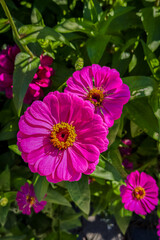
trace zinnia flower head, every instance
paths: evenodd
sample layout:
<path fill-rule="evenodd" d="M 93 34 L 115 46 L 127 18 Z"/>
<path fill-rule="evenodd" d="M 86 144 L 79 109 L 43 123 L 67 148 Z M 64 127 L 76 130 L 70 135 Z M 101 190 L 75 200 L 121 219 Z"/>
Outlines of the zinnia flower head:
<path fill-rule="evenodd" d="M 35 212 L 36 213 L 40 212 L 44 207 L 47 203 L 48 202 L 44 201 L 39 202 L 36 197 L 34 190 L 33 184 L 24 183 L 26 184 L 23 186 L 21 186 L 21 191 L 18 191 L 17 194 L 16 200 L 19 207 L 19 210 L 22 211 L 23 214 L 30 215 L 31 213 L 32 206 Z"/>
<path fill-rule="evenodd" d="M 29 85 L 28 89 L 24 98 L 24 103 L 29 104 L 33 103 L 31 102 L 42 97 L 43 97 L 43 92 L 42 88 L 50 87 L 51 83 L 51 77 L 54 73 L 54 69 L 49 66 L 52 64 L 53 60 L 51 57 L 41 55 L 40 58 L 40 65 L 32 81 Z M 13 78 L 14 64 L 16 55 L 20 52 L 20 50 L 16 45 L 14 46 L 9 46 L 0 53 L 0 91 L 4 91 L 6 95 L 7 98 L 12 98 L 13 94 L 12 95 L 13 82 Z"/>
<path fill-rule="evenodd" d="M 90 108 L 89 102 L 85 101 L 73 94 L 55 92 L 51 92 L 41 101 L 34 101 L 21 118 L 19 122 L 19 131 L 17 136 L 19 149 L 22 153 L 22 157 L 25 162 L 27 162 L 32 172 L 37 172 L 41 175 L 46 176 L 47 180 L 54 183 L 62 181 L 78 181 L 81 177 L 82 173 L 89 174 L 93 172 L 99 161 L 99 154 L 107 149 L 108 143 L 108 139 L 106 138 L 108 131 L 101 117 L 94 113 L 94 109 Z"/>
<path fill-rule="evenodd" d="M 157 228 L 157 234 L 159 238 L 159 240 L 160 240 L 160 219 L 158 219 L 158 224 L 156 228 Z"/>
<path fill-rule="evenodd" d="M 122 111 L 123 105 L 127 103 L 130 97 L 129 87 L 123 83 L 117 70 L 109 68 L 104 66 L 102 67 L 97 64 L 93 64 L 92 66 L 88 66 L 78 71 L 74 72 L 72 77 L 67 80 L 67 86 L 64 91 L 73 93 L 77 95 L 85 100 L 89 101 L 91 105 L 94 109 L 96 113 L 100 115 L 105 123 L 106 123 L 108 127 L 111 127 L 116 119 L 120 118 Z"/>
<path fill-rule="evenodd" d="M 124 207 L 128 210 L 133 211 L 137 214 L 145 215 L 149 213 L 155 209 L 155 207 L 158 203 L 158 187 L 155 180 L 149 175 L 145 173 L 144 172 L 140 173 L 136 171 L 128 175 L 126 181 L 126 186 L 124 185 L 123 184 L 120 188 L 121 193 L 120 195 L 122 198 L 122 203 L 124 203 Z"/>

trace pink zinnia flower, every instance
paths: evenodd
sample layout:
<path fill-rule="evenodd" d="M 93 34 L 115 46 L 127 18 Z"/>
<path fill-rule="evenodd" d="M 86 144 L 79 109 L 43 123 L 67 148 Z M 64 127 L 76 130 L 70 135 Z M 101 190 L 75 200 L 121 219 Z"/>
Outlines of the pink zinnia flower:
<path fill-rule="evenodd" d="M 149 175 L 145 173 L 144 172 L 140 173 L 136 171 L 128 175 L 126 181 L 127 186 L 123 185 L 120 188 L 122 200 L 122 203 L 124 203 L 124 207 L 128 210 L 133 211 L 137 214 L 145 215 L 149 213 L 155 209 L 155 207 L 158 203 L 158 187 L 155 180 Z"/>
<path fill-rule="evenodd" d="M 158 219 L 157 232 L 157 236 L 158 234 L 159 240 L 160 240 L 160 219 Z"/>
<path fill-rule="evenodd" d="M 32 206 L 35 212 L 36 213 L 40 212 L 44 207 L 47 203 L 48 202 L 44 201 L 39 202 L 36 197 L 34 190 L 33 184 L 30 185 L 27 183 L 26 182 L 24 186 L 21 186 L 21 191 L 18 191 L 17 194 L 16 200 L 19 207 L 19 210 L 22 211 L 23 214 L 30 215 L 31 213 Z"/>
<path fill-rule="evenodd" d="M 42 97 L 43 97 L 43 92 L 42 88 L 45 88 L 50 86 L 51 85 L 51 81 L 50 77 L 54 74 L 54 70 L 50 66 L 54 60 L 50 57 L 41 55 L 40 58 L 40 65 L 32 81 L 29 85 L 28 89 L 24 98 L 24 103 L 29 104 L 31 104 L 33 100 L 37 100 Z M 0 91 L 4 91 L 6 95 L 7 98 L 12 98 L 13 78 L 14 64 L 16 55 L 20 52 L 19 48 L 15 45 L 16 46 L 8 46 L 7 49 L 3 50 L 0 54 Z"/>
<path fill-rule="evenodd" d="M 121 79 L 118 71 L 114 69 L 110 69 L 109 67 L 102 67 L 97 64 L 93 64 L 92 66 L 88 66 L 78 71 L 74 72 L 72 77 L 67 80 L 67 87 L 65 88 L 65 92 L 70 92 L 76 94 L 85 100 L 91 101 L 90 102 L 95 111 L 95 113 L 99 114 L 109 127 L 111 127 L 116 119 L 120 118 L 122 111 L 123 105 L 127 103 L 130 97 L 129 87 L 123 83 Z"/>
<path fill-rule="evenodd" d="M 100 116 L 94 114 L 94 110 L 90 107 L 89 103 L 85 101 L 73 94 L 55 92 L 51 92 L 45 97 L 43 101 L 34 101 L 30 107 L 26 111 L 19 121 L 18 144 L 19 149 L 22 153 L 22 157 L 25 162 L 27 162 L 32 172 L 37 172 L 41 175 L 46 176 L 47 180 L 54 183 L 62 181 L 78 181 L 81 177 L 82 173 L 89 174 L 93 172 L 99 161 L 99 154 L 107 149 L 108 141 L 106 137 L 108 131 Z"/>

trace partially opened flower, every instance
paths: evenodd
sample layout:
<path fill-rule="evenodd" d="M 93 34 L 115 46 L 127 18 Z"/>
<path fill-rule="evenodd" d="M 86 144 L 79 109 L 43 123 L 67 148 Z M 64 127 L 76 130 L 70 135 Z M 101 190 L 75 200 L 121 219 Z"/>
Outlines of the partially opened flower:
<path fill-rule="evenodd" d="M 19 207 L 19 210 L 22 211 L 23 214 L 30 215 L 31 213 L 32 206 L 35 212 L 36 213 L 40 212 L 44 207 L 47 203 L 46 201 L 41 201 L 39 202 L 36 197 L 34 190 L 33 184 L 24 183 L 26 184 L 23 186 L 21 186 L 21 191 L 18 191 L 17 194 L 16 200 Z"/>
<path fill-rule="evenodd" d="M 160 240 L 160 219 L 158 219 L 157 231 L 157 235 L 159 238 L 159 240 Z"/>
<path fill-rule="evenodd" d="M 120 152 L 123 158 L 124 155 L 125 157 L 131 155 L 132 149 L 132 141 L 129 139 L 122 139 L 123 147 L 122 145 L 120 146 L 119 147 Z"/>
<path fill-rule="evenodd" d="M 22 157 L 25 162 L 27 162 L 32 172 L 37 172 L 41 175 L 46 176 L 47 180 L 54 183 L 66 180 L 67 181 L 78 181 L 81 177 L 82 173 L 89 174 L 93 172 L 99 161 L 99 154 L 107 149 L 108 143 L 108 139 L 106 138 L 108 131 L 101 117 L 95 114 L 93 109 L 90 107 L 89 103 L 85 101 L 73 94 L 55 92 L 51 92 L 45 97 L 43 101 L 34 101 L 21 118 L 19 122 L 18 143 L 19 149 L 22 153 Z"/>
<path fill-rule="evenodd" d="M 119 147 L 119 150 L 123 159 L 122 164 L 127 170 L 132 170 L 133 168 L 133 163 L 128 160 L 127 156 L 131 155 L 132 151 L 132 141 L 129 139 L 123 139 L 120 141 L 124 144 L 122 146 L 122 143 Z"/>
<path fill-rule="evenodd" d="M 122 111 L 123 105 L 127 103 L 130 97 L 130 92 L 128 86 L 124 84 L 121 79 L 118 71 L 114 69 L 110 69 L 109 67 L 102 67 L 97 64 L 93 64 L 92 66 L 88 66 L 78 71 L 74 72 L 72 77 L 67 80 L 67 87 L 65 88 L 65 92 L 69 92 L 73 93 L 77 95 L 85 100 L 89 101 L 97 114 L 99 114 L 109 127 L 111 127 L 116 119 L 120 118 Z"/>
<path fill-rule="evenodd" d="M 124 158 L 123 162 L 122 160 L 122 165 L 128 170 L 132 170 L 133 168 L 133 163 L 131 162 L 126 158 Z"/>
<path fill-rule="evenodd" d="M 145 173 L 144 172 L 140 173 L 136 171 L 128 175 L 126 181 L 126 186 L 122 185 L 120 188 L 122 200 L 122 203 L 124 203 L 124 207 L 128 210 L 133 211 L 137 214 L 145 215 L 149 213 L 155 209 L 155 207 L 158 203 L 158 187 L 155 180 L 149 175 Z"/>
<path fill-rule="evenodd" d="M 43 97 L 43 92 L 42 88 L 50 87 L 51 83 L 51 77 L 54 73 L 54 69 L 49 66 L 52 64 L 53 60 L 51 57 L 41 55 L 40 58 L 40 65 L 32 81 L 29 85 L 28 89 L 24 98 L 24 103 L 29 104 L 30 104 L 35 100 L 37 100 Z M 0 53 L 0 91 L 6 92 L 5 93 L 7 98 L 12 98 L 13 94 L 12 92 L 13 86 L 13 80 L 14 64 L 16 56 L 20 51 L 20 49 L 16 45 L 14 46 L 9 46 Z"/>

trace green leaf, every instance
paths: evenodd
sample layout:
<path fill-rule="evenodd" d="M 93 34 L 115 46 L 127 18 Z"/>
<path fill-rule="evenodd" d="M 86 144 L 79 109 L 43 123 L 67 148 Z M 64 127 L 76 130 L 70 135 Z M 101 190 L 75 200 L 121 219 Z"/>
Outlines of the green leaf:
<path fill-rule="evenodd" d="M 37 41 L 39 39 L 43 39 L 44 41 L 49 40 L 55 41 L 59 41 L 73 48 L 74 48 L 72 44 L 61 34 L 55 31 L 53 28 L 40 26 L 34 25 L 24 25 L 26 26 L 22 26 L 19 30 L 19 34 L 21 35 L 21 43 L 26 45 L 27 44 L 32 42 L 33 43 Z"/>
<path fill-rule="evenodd" d="M 67 199 L 60 193 L 56 190 L 50 189 L 49 189 L 47 193 L 47 197 L 45 199 L 46 201 L 52 203 L 66 206 L 71 207 L 71 205 Z"/>
<path fill-rule="evenodd" d="M 76 236 L 75 236 L 72 234 L 65 232 L 60 232 L 61 239 L 70 240 L 76 240 L 77 239 Z M 80 225 L 78 226 L 81 226 L 81 222 Z"/>
<path fill-rule="evenodd" d="M 141 10 L 142 14 L 142 20 L 144 27 L 145 30 L 147 35 L 147 44 L 149 48 L 153 51 L 154 51 L 159 47 L 160 43 L 160 33 L 159 29 L 160 23 L 160 13 L 159 8 L 155 7 L 148 7 L 150 8 L 145 8 Z"/>
<path fill-rule="evenodd" d="M 46 179 L 46 178 L 47 177 L 41 176 L 38 175 L 35 181 L 34 186 L 35 194 L 38 200 L 39 201 L 43 200 L 45 196 L 47 193 L 48 188 L 49 184 L 49 183 Z"/>
<path fill-rule="evenodd" d="M 17 145 L 15 144 L 13 145 L 9 145 L 8 148 L 18 155 L 21 156 L 21 152 L 19 150 Z"/>
<path fill-rule="evenodd" d="M 32 81 L 35 74 L 38 68 L 40 61 L 40 59 L 36 57 L 35 57 L 32 59 L 27 53 L 23 53 L 21 52 L 16 56 L 14 73 L 13 74 L 13 95 L 14 95 L 13 99 L 15 106 L 19 117 L 20 115 L 21 109 L 23 104 L 23 100 L 24 98 L 30 82 Z"/>
<path fill-rule="evenodd" d="M 6 125 L 2 129 L 0 133 L 0 141 L 8 140 L 16 138 L 17 134 L 18 127 L 17 122 L 18 121 L 14 121 L 14 120 L 10 122 Z"/>
<path fill-rule="evenodd" d="M 4 193 L 4 197 L 6 197 L 8 199 L 9 203 L 14 202 L 16 198 L 17 192 L 15 191 L 10 191 L 12 192 L 8 192 Z"/>
<path fill-rule="evenodd" d="M 33 8 L 31 16 L 31 20 L 32 24 L 38 25 L 41 26 L 45 26 L 44 23 L 43 19 L 41 14 L 37 8 Z"/>
<path fill-rule="evenodd" d="M 97 26 L 97 27 L 99 30 L 100 34 L 106 34 L 110 25 L 114 19 L 115 19 L 127 13 L 128 13 L 134 9 L 134 7 L 119 7 L 115 9 L 114 9 L 112 13 L 110 15 L 107 20 L 104 20 L 100 21 L 100 22 Z M 106 19 L 106 14 L 104 16 Z"/>
<path fill-rule="evenodd" d="M 132 10 L 128 9 L 130 11 L 114 18 L 110 23 L 107 30 L 107 33 L 112 34 L 112 33 L 116 33 L 116 34 L 120 32 L 120 31 L 124 31 L 128 29 L 134 29 L 140 27 L 142 27 L 142 24 L 139 17 L 137 15 L 135 11 L 132 11 L 133 9 Z"/>
<path fill-rule="evenodd" d="M 110 39 L 110 36 L 106 35 L 107 36 L 103 35 L 98 35 L 93 38 L 88 39 L 86 43 L 86 44 L 88 55 L 90 59 L 91 63 L 99 63 L 99 62 L 101 59 L 103 54 Z"/>
<path fill-rule="evenodd" d="M 157 80 L 160 80 L 160 64 L 159 60 L 158 60 L 153 52 L 149 49 L 145 43 L 141 40 L 142 45 L 143 47 L 144 53 L 146 57 L 148 64 L 153 75 Z"/>
<path fill-rule="evenodd" d="M 158 130 L 159 135 L 159 139 L 157 140 L 160 140 L 160 83 L 155 89 L 155 90 L 152 94 L 149 100 L 149 102 L 153 110 L 154 114 L 156 117 L 158 121 L 159 131 Z"/>
<path fill-rule="evenodd" d="M 8 213 L 10 206 L 10 204 L 8 204 L 4 207 L 0 206 L 0 222 L 2 225 L 3 227 L 5 223 L 6 222 Z"/>
<path fill-rule="evenodd" d="M 142 98 L 133 100 L 129 102 L 125 107 L 126 114 L 127 118 L 128 118 L 134 122 L 145 132 L 150 136 L 156 140 L 160 139 L 159 138 L 159 130 L 158 121 L 155 116 L 150 105 L 149 106 L 148 99 L 145 97 Z"/>
<path fill-rule="evenodd" d="M 3 33 L 9 30 L 10 28 L 9 20 L 7 19 L 1 18 L 0 21 L 0 33 Z"/>
<path fill-rule="evenodd" d="M 0 174 L 0 191 L 9 191 L 10 189 L 10 171 L 8 167 L 8 165 L 5 170 Z"/>
<path fill-rule="evenodd" d="M 66 185 L 69 193 L 72 199 L 75 203 L 84 213 L 89 214 L 90 210 L 90 192 L 88 184 L 88 177 L 85 175 L 83 175 L 79 181 L 71 182 L 66 182 Z"/>
<path fill-rule="evenodd" d="M 113 55 L 112 68 L 114 68 L 118 71 L 120 72 L 121 76 L 123 76 L 127 70 L 131 59 L 131 55 L 130 52 L 124 51 L 122 53 L 121 49 L 118 51 Z"/>
<path fill-rule="evenodd" d="M 98 21 L 98 14 L 100 14 L 102 10 L 100 6 L 98 1 L 94 0 L 88 0 L 86 1 L 85 2 L 83 12 L 83 17 L 86 19 L 91 21 L 95 23 L 96 22 Z"/>
<path fill-rule="evenodd" d="M 60 224 L 60 228 L 63 230 L 70 230 L 81 226 L 81 223 L 79 217 L 82 216 L 82 212 L 78 212 L 77 214 L 73 208 L 63 207 L 61 209 Z"/>
<path fill-rule="evenodd" d="M 109 133 L 107 137 L 109 141 L 109 146 L 111 146 L 114 142 L 116 138 L 120 125 L 120 119 L 114 121 L 114 125 L 109 129 Z"/>
<path fill-rule="evenodd" d="M 109 152 L 109 156 L 111 160 L 112 165 L 114 166 L 121 176 L 122 178 L 126 178 L 128 174 L 126 172 L 122 166 L 122 159 L 120 153 L 118 149 L 111 149 Z"/>
<path fill-rule="evenodd" d="M 114 216 L 119 227 L 123 234 L 125 235 L 126 231 L 128 227 L 132 216 L 132 212 L 125 209 L 122 203 L 121 204 L 121 200 L 117 200 L 114 202 L 112 207 Z"/>
<path fill-rule="evenodd" d="M 155 83 L 153 78 L 148 77 L 144 76 L 129 76 L 131 77 L 127 77 L 123 78 L 123 83 L 127 84 L 129 87 L 131 93 L 131 97 L 130 100 L 147 96 L 150 96 L 152 94 L 154 87 Z"/>
<path fill-rule="evenodd" d="M 26 235 L 19 235 L 21 236 L 16 236 L 6 237 L 2 237 L 1 240 L 25 240 L 26 239 Z"/>
<path fill-rule="evenodd" d="M 142 134 L 143 130 L 136 124 L 132 121 L 130 121 L 130 125 L 131 133 L 132 138 L 134 138 Z"/>
<path fill-rule="evenodd" d="M 93 23 L 92 22 L 82 18 L 77 18 L 79 19 L 73 18 L 69 18 L 71 19 L 66 20 L 60 24 L 57 25 L 54 29 L 59 32 L 62 33 L 66 33 L 81 32 L 85 33 L 90 36 L 93 36 L 93 33 L 96 29 Z"/>
<path fill-rule="evenodd" d="M 110 164 L 109 162 L 105 162 L 105 168 L 99 167 L 101 166 L 96 166 L 96 170 L 91 174 L 90 175 L 90 176 L 95 177 L 96 177 L 108 180 L 114 181 L 118 181 L 122 180 L 122 178 L 120 174 L 115 167 Z"/>

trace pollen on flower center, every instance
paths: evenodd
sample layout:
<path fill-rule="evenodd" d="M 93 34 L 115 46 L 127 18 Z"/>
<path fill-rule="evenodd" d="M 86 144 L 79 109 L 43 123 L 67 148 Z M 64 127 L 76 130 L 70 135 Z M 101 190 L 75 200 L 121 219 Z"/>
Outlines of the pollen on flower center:
<path fill-rule="evenodd" d="M 28 195 L 26 197 L 27 202 L 30 204 L 31 207 L 35 202 L 35 197 Z"/>
<path fill-rule="evenodd" d="M 73 144 L 77 135 L 75 132 L 75 127 L 70 124 L 64 122 L 60 122 L 62 123 L 55 124 L 52 129 L 50 137 L 51 137 L 51 142 L 53 145 L 53 146 L 58 148 L 59 150 L 68 148 L 69 146 L 73 146 Z"/>
<path fill-rule="evenodd" d="M 139 200 L 144 198 L 146 193 L 145 194 L 145 189 L 139 186 L 138 186 L 133 190 L 132 195 L 133 197 Z"/>
<path fill-rule="evenodd" d="M 103 90 L 95 88 L 94 88 L 90 90 L 87 96 L 87 100 L 88 100 L 93 104 L 96 106 L 100 106 L 104 98 Z"/>

